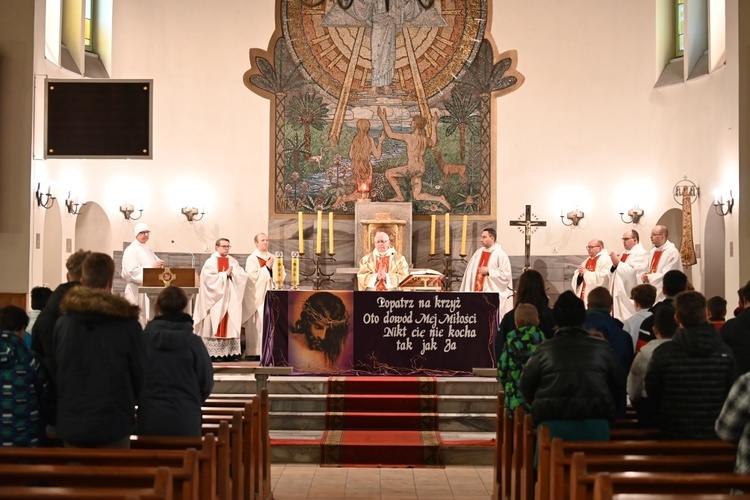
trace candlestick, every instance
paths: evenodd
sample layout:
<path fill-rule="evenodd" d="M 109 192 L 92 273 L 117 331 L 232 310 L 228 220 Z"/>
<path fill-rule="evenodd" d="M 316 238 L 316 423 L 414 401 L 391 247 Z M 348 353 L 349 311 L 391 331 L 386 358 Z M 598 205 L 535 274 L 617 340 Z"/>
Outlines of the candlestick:
<path fill-rule="evenodd" d="M 283 289 L 284 272 L 283 259 L 283 254 L 281 251 L 277 251 L 275 255 L 274 266 L 274 274 L 273 278 L 276 285 L 276 289 Z"/>
<path fill-rule="evenodd" d="M 435 247 L 436 225 L 436 215 L 432 214 L 431 217 L 430 243 L 430 255 L 434 255 L 435 253 Z"/>
<path fill-rule="evenodd" d="M 304 239 L 303 214 L 300 210 L 298 213 L 298 250 L 299 254 L 304 254 Z"/>
<path fill-rule="evenodd" d="M 445 217 L 445 240 L 444 251 L 445 255 L 451 255 L 450 246 L 450 214 L 446 212 Z"/>
<path fill-rule="evenodd" d="M 460 256 L 466 256 L 466 246 L 468 215 L 463 215 L 462 226 L 462 234 L 461 239 Z"/>
<path fill-rule="evenodd" d="M 328 215 L 329 235 L 329 255 L 334 255 L 334 213 L 329 211 Z"/>
<path fill-rule="evenodd" d="M 292 276 L 292 289 L 297 290 L 299 283 L 299 254 L 296 252 L 292 252 L 291 268 Z"/>
<path fill-rule="evenodd" d="M 316 249 L 315 253 L 319 255 L 322 253 L 322 211 L 317 211 L 317 230 Z"/>

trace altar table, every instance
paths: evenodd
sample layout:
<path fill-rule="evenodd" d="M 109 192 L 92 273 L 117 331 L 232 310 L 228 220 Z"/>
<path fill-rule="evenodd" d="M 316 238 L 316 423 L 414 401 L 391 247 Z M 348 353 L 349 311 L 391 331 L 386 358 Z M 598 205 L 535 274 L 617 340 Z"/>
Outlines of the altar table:
<path fill-rule="evenodd" d="M 292 366 L 295 374 L 336 375 L 471 375 L 473 368 L 491 368 L 496 366 L 494 342 L 499 324 L 499 297 L 497 293 L 464 292 L 368 291 L 272 291 L 266 293 L 264 312 L 262 366 Z"/>

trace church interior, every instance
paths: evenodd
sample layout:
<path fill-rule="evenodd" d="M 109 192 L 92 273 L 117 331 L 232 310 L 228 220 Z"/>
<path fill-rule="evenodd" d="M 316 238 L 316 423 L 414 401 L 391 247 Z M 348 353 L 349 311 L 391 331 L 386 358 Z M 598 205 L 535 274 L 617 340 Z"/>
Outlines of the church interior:
<path fill-rule="evenodd" d="M 315 205 L 280 209 L 277 157 L 289 149 L 290 133 L 279 141 L 273 97 L 251 88 L 248 75 L 258 71 L 257 54 L 272 54 L 274 42 L 282 36 L 283 7 L 301 0 L 95 0 L 95 53 L 87 53 L 84 21 L 87 0 L 1 0 L 0 5 L 0 215 L 0 305 L 15 304 L 28 308 L 30 289 L 43 285 L 53 289 L 65 280 L 65 260 L 79 248 L 111 254 L 118 265 L 137 222 L 147 222 L 151 231 L 149 246 L 159 255 L 183 267 L 193 259 L 198 270 L 221 237 L 231 239 L 232 255 L 242 262 L 255 248 L 254 235 L 268 233 L 271 252 L 282 251 L 285 259 L 301 248 L 312 259 L 322 238 L 325 280 L 301 282 L 302 288 L 354 289 L 352 271 L 362 253 L 362 227 L 352 207 L 337 211 L 335 204 Z M 552 299 L 570 288 L 570 281 L 592 238 L 619 253 L 623 231 L 635 229 L 649 250 L 648 234 L 654 226 L 665 225 L 674 244 L 691 237 L 697 261 L 685 271 L 693 287 L 707 297 L 718 295 L 735 304 L 737 290 L 750 280 L 750 207 L 741 196 L 750 189 L 750 3 L 745 0 L 684 0 L 685 30 L 675 42 L 674 0 L 637 2 L 476 0 L 468 3 L 486 15 L 483 38 L 490 42 L 495 59 L 511 50 L 523 84 L 489 98 L 488 172 L 477 189 L 490 193 L 485 212 L 471 207 L 475 192 L 457 187 L 453 195 L 464 201 L 447 209 L 443 202 L 423 203 L 407 216 L 406 257 L 411 267 L 462 272 L 466 257 L 479 248 L 483 227 L 496 228 L 498 242 L 510 257 L 514 278 L 523 271 L 527 249 L 530 267 L 543 273 Z M 48 81 L 77 82 L 103 78 L 113 81 L 138 81 L 150 84 L 148 149 L 134 155 L 56 155 L 47 144 Z M 276 496 L 280 498 L 331 498 L 328 486 L 362 482 L 383 485 L 407 482 L 406 490 L 383 490 L 382 497 L 491 498 L 492 465 L 457 472 L 377 471 L 377 480 L 353 469 L 346 474 L 287 465 L 274 469 L 274 481 L 302 484 L 309 496 Z M 447 164 L 437 158 L 423 192 L 439 193 L 440 179 L 456 187 L 463 177 L 455 154 Z M 303 156 L 306 172 L 321 172 L 336 161 L 331 151 L 317 146 Z M 391 101 L 377 94 L 359 101 L 372 125 L 372 139 L 382 132 L 377 110 Z M 534 226 L 528 239 L 521 224 L 528 205 Z M 689 193 L 690 232 L 686 234 L 683 191 Z M 435 0 L 433 8 L 447 10 L 454 0 Z M 411 104 L 406 118 L 425 109 Z M 124 283 L 117 278 L 114 290 L 120 294 Z M 444 490 L 425 488 L 436 480 Z"/>

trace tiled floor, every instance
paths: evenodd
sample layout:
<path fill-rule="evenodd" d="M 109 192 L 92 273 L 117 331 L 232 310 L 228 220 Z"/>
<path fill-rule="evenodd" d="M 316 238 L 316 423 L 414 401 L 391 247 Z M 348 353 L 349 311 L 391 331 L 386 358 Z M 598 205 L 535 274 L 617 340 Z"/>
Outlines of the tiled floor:
<path fill-rule="evenodd" d="M 493 468 L 486 466 L 451 466 L 443 469 L 429 468 L 415 469 L 401 468 L 333 468 L 314 465 L 290 464 L 273 464 L 271 469 L 274 495 L 275 500 L 308 499 L 328 500 L 343 499 L 422 500 L 487 500 L 491 498 Z"/>

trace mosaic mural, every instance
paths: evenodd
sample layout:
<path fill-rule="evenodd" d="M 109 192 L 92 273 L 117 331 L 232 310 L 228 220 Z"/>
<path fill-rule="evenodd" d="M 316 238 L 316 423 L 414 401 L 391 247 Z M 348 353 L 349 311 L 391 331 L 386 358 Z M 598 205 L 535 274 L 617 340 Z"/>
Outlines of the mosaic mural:
<path fill-rule="evenodd" d="M 492 97 L 509 93 L 521 86 L 525 78 L 516 70 L 517 54 L 512 49 L 496 57 L 491 42 L 484 37 L 488 24 L 487 0 L 277 0 L 277 28 L 268 50 L 250 49 L 250 68 L 242 78 L 249 89 L 269 99 L 273 108 L 272 129 L 273 145 L 271 214 L 280 215 L 321 210 L 353 215 L 356 199 L 412 202 L 414 214 L 450 213 L 492 215 L 495 182 L 492 176 Z"/>

